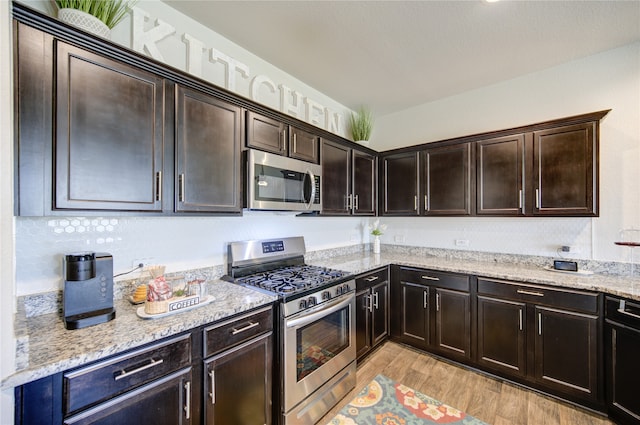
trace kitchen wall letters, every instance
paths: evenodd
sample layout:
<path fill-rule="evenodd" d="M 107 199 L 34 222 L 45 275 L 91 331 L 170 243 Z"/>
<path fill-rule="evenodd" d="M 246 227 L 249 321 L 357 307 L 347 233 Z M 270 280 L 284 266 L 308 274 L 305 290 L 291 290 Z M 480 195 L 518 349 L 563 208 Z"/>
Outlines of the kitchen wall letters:
<path fill-rule="evenodd" d="M 266 97 L 276 94 L 276 88 L 279 92 L 279 110 L 287 114 L 306 121 L 313 125 L 323 128 L 335 134 L 345 136 L 342 114 L 335 112 L 328 108 L 283 84 L 278 85 L 267 76 L 263 75 L 254 76 L 249 85 L 249 93 L 241 93 L 236 83 L 238 76 L 243 79 L 250 79 L 250 67 L 212 47 L 208 47 L 201 41 L 186 32 L 182 34 L 181 39 L 185 46 L 186 66 L 185 71 L 203 79 L 203 57 L 208 53 L 208 63 L 213 65 L 219 63 L 224 65 L 225 69 L 224 88 L 246 96 L 257 102 L 267 104 Z M 145 30 L 145 23 L 151 20 L 150 14 L 139 7 L 132 7 L 132 49 L 148 55 L 157 60 L 167 63 L 157 46 L 158 42 L 176 34 L 176 28 L 160 19 L 156 19 L 151 29 Z"/>

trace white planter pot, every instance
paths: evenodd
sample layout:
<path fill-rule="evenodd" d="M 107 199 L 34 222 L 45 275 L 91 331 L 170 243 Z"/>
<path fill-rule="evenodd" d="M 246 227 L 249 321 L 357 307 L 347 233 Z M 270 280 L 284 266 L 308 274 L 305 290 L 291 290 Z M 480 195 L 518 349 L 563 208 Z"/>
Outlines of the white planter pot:
<path fill-rule="evenodd" d="M 97 18 L 85 12 L 75 9 L 63 8 L 58 11 L 58 19 L 63 22 L 104 38 L 110 39 L 110 30 L 107 25 Z"/>

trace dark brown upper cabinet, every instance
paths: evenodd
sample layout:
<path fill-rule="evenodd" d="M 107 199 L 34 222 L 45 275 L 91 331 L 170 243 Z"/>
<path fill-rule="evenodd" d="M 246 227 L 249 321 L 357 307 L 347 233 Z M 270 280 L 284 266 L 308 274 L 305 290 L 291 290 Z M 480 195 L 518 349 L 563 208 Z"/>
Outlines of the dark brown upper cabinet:
<path fill-rule="evenodd" d="M 415 215 L 419 214 L 418 198 L 419 194 L 419 152 L 407 152 L 382 157 L 380 170 L 381 178 L 381 203 L 382 215 L 397 215 L 402 216 Z"/>
<path fill-rule="evenodd" d="M 177 90 L 176 131 L 176 174 L 175 178 L 176 192 L 176 211 L 185 212 L 241 212 L 242 207 L 240 163 L 242 136 L 242 112 L 241 108 L 207 94 L 179 86 Z"/>
<path fill-rule="evenodd" d="M 293 158 L 315 163 L 319 163 L 319 137 L 316 135 L 290 125 L 289 130 L 289 156 Z"/>
<path fill-rule="evenodd" d="M 422 177 L 423 181 L 421 194 L 419 198 L 420 208 L 423 215 L 470 215 L 473 209 L 471 191 L 472 193 L 471 154 L 472 145 L 468 143 L 464 143 L 428 149 L 422 152 Z"/>
<path fill-rule="evenodd" d="M 314 163 L 319 163 L 319 144 L 320 138 L 314 134 L 293 126 L 289 126 L 281 121 L 251 111 L 247 111 L 246 118 L 246 143 L 247 147 L 254 148 Z"/>
<path fill-rule="evenodd" d="M 525 137 L 523 133 L 507 136 L 482 140 L 476 143 L 476 172 L 477 186 L 476 215 L 493 215 L 520 216 L 525 214 L 525 188 L 524 184 L 525 178 Z"/>
<path fill-rule="evenodd" d="M 322 182 L 323 214 L 332 215 L 375 215 L 376 211 L 375 185 L 376 179 L 376 160 L 375 156 L 358 151 L 342 144 L 322 140 L 321 147 Z"/>
<path fill-rule="evenodd" d="M 533 132 L 533 192 L 534 196 L 533 215 L 576 215 L 596 216 L 598 212 L 597 191 L 598 181 L 598 150 L 595 121 L 580 124 L 570 125 Z"/>
<path fill-rule="evenodd" d="M 246 126 L 247 126 L 246 137 L 246 143 L 248 147 L 259 149 L 282 155 L 287 155 L 288 139 L 287 125 L 275 119 L 269 118 L 251 111 L 247 111 Z"/>
<path fill-rule="evenodd" d="M 55 101 L 54 178 L 55 182 L 54 209 L 84 210 L 162 211 L 163 147 L 163 80 L 151 73 L 80 49 L 62 42 L 55 42 Z"/>

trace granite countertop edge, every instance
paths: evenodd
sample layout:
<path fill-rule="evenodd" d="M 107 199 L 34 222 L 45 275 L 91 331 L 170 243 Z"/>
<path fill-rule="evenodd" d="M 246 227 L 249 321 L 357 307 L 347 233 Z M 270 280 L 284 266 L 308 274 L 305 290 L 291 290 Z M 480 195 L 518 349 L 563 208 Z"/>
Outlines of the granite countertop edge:
<path fill-rule="evenodd" d="M 16 314 L 17 371 L 2 381 L 1 389 L 13 387 L 119 353 L 208 324 L 220 321 L 228 317 L 274 303 L 278 297 L 213 278 L 207 283 L 208 293 L 216 298 L 212 303 L 188 311 L 157 319 L 140 319 L 135 312 L 137 308 L 124 299 L 116 301 L 117 318 L 111 322 L 78 330 L 67 331 L 58 313 L 27 318 Z M 390 265 L 426 268 L 446 272 L 461 273 L 503 280 L 600 292 L 640 301 L 640 279 L 614 275 L 599 274 L 585 275 L 552 272 L 532 265 L 485 261 L 465 260 L 436 256 L 389 252 L 375 255 L 367 251 L 310 260 L 311 264 L 343 270 L 355 276 Z M 39 332 L 45 326 L 49 332 Z"/>

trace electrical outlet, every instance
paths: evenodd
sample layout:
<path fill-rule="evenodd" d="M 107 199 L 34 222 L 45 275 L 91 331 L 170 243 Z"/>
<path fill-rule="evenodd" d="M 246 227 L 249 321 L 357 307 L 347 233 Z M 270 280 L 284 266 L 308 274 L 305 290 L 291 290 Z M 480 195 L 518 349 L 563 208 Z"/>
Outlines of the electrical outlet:
<path fill-rule="evenodd" d="M 455 242 L 455 246 L 460 247 L 468 247 L 470 243 L 469 240 L 465 239 L 456 239 Z"/>
<path fill-rule="evenodd" d="M 575 254 L 580 253 L 580 251 L 579 247 L 574 245 L 575 246 L 568 245 L 564 245 L 560 247 L 560 251 L 564 253 L 570 253 Z"/>
<path fill-rule="evenodd" d="M 398 234 L 394 236 L 394 242 L 399 243 L 404 243 L 405 241 L 405 236 L 401 234 Z"/>

